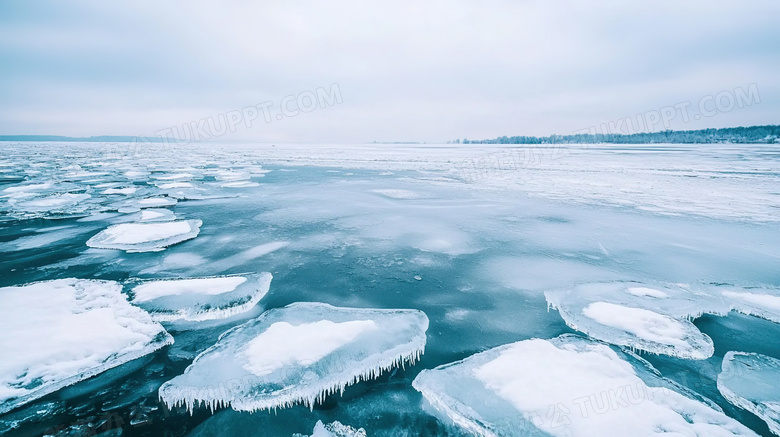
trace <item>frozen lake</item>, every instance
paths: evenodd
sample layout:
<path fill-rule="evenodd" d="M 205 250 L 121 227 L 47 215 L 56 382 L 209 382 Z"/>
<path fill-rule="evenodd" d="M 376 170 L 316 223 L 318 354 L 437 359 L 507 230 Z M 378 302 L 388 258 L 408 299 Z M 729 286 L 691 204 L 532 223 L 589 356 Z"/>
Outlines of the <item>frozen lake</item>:
<path fill-rule="evenodd" d="M 780 327 L 773 311 L 780 282 L 780 146 L 723 144 L 679 145 L 437 145 L 239 145 L 199 144 L 177 147 L 65 143 L 0 143 L 0 288 L 66 278 L 117 281 L 126 295 L 138 284 L 153 280 L 228 276 L 226 290 L 255 305 L 210 316 L 214 304 L 198 306 L 189 300 L 186 315 L 158 319 L 175 340 L 140 358 L 130 359 L 96 376 L 44 395 L 0 415 L 0 433 L 10 436 L 59 435 L 310 435 L 318 421 L 364 428 L 369 436 L 459 435 L 464 431 L 434 412 L 411 383 L 421 372 L 514 342 L 578 333 L 635 350 L 666 378 L 714 402 L 714 406 L 760 435 L 772 435 L 763 419 L 725 399 L 717 388 L 723 357 L 732 350 L 780 358 Z M 158 388 L 183 372 L 197 355 L 214 345 L 222 333 L 267 311 L 300 302 L 319 302 L 338 307 L 420 310 L 428 317 L 424 354 L 411 365 L 391 367 L 376 378 L 352 385 L 314 404 L 251 413 L 224 407 L 169 408 L 158 397 Z M 603 283 L 638 283 L 632 290 L 680 290 L 702 296 L 683 314 L 648 306 L 654 312 L 647 323 L 678 323 L 700 337 L 667 353 L 656 336 L 650 343 L 619 343 L 613 331 L 570 323 L 548 305 L 547 292 Z M 3 326 L 28 331 L 50 320 L 5 308 Z M 274 276 L 267 293 L 256 294 L 235 287 L 266 271 Z M 588 320 L 649 340 L 624 322 L 603 321 L 612 313 L 602 312 Z M 20 345 L 13 337 L 0 341 L 2 362 Z M 766 300 L 736 299 L 742 293 L 770 296 Z M 327 327 L 357 322 L 333 319 Z M 217 296 L 220 288 L 193 292 Z M 180 297 L 189 291 L 184 283 L 174 294 Z"/>

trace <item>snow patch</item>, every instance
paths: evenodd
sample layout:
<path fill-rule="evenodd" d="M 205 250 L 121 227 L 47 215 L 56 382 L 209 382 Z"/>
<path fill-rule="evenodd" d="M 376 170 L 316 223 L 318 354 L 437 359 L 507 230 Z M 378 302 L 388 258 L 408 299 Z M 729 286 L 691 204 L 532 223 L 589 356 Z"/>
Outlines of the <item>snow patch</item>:
<path fill-rule="evenodd" d="M 4 356 L 0 362 L 0 414 L 30 401 L 152 352 L 174 341 L 172 337 L 144 311 L 129 304 L 121 292 L 122 288 L 117 282 L 73 279 L 62 279 L 17 286 L 0 288 L 0 347 Z"/>

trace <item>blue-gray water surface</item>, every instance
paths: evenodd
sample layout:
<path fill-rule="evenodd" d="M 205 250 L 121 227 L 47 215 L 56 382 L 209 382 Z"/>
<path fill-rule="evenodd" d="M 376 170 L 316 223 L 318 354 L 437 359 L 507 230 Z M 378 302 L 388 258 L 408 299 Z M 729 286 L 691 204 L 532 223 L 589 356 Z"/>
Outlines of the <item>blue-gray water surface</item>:
<path fill-rule="evenodd" d="M 37 214 L 21 213 L 6 203 L 0 227 L 0 287 L 68 277 L 115 280 L 205 276 L 268 271 L 274 276 L 270 291 L 255 310 L 221 325 L 171 332 L 177 342 L 156 352 L 59 391 L 0 416 L 0 433 L 10 436 L 63 435 L 184 436 L 310 434 L 317 420 L 365 428 L 369 436 L 459 435 L 428 412 L 410 383 L 419 372 L 507 343 L 532 338 L 549 338 L 571 332 L 555 310 L 549 310 L 542 291 L 586 282 L 624 280 L 728 286 L 780 286 L 780 237 L 776 223 L 687 214 L 661 214 L 627 205 L 580 202 L 531 195 L 521 190 L 478 190 L 465 183 L 434 180 L 429 172 L 297 165 L 267 164 L 260 155 L 249 160 L 269 172 L 249 178 L 259 186 L 220 190 L 218 198 L 182 199 L 170 208 L 179 218 L 203 220 L 199 236 L 159 252 L 137 253 L 86 247 L 87 240 L 109 225 L 125 221 L 127 216 L 102 203 L 87 210 Z M 159 385 L 182 372 L 197 354 L 212 345 L 222 332 L 266 310 L 296 302 L 322 302 L 344 307 L 409 308 L 425 311 L 430 320 L 425 353 L 417 364 L 383 374 L 376 380 L 358 383 L 312 409 L 300 406 L 268 412 L 241 413 L 228 409 L 169 410 L 156 398 Z M 694 320 L 697 327 L 715 341 L 715 356 L 698 361 L 642 354 L 664 375 L 714 400 L 727 413 L 763 436 L 771 435 L 762 420 L 722 399 L 714 383 L 724 354 L 731 350 L 762 353 L 780 359 L 780 325 L 733 312 L 724 317 L 704 316 Z M 119 180 L 116 172 L 86 181 L 56 181 L 84 187 L 95 199 L 101 197 L 93 185 Z M 267 253 L 252 249 L 274 242 L 287 244 Z M 134 180 L 132 185 L 148 189 L 146 176 Z M 209 168 L 205 162 L 187 161 L 188 168 Z M 7 177 L 0 189 L 20 183 L 18 179 Z M 161 169 L 150 171 L 172 172 L 175 167 L 169 160 Z M 26 181 L 40 176 L 18 171 Z M 215 162 L 239 165 L 220 156 Z"/>

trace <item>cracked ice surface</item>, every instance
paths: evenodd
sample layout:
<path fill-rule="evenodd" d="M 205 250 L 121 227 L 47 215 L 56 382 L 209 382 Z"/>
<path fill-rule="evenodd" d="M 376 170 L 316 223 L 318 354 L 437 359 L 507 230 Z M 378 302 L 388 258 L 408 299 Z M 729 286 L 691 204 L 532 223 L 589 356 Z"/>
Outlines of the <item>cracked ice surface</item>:
<path fill-rule="evenodd" d="M 384 371 L 406 363 L 414 363 L 424 351 L 428 319 L 422 311 L 341 308 L 319 303 L 295 303 L 283 308 L 270 310 L 259 317 L 235 328 L 222 335 L 217 343 L 197 357 L 183 374 L 165 383 L 159 390 L 160 397 L 168 406 L 185 405 L 191 410 L 201 404 L 213 408 L 229 405 L 235 410 L 246 411 L 282 408 L 302 403 L 312 407 L 315 402 L 322 402 L 326 396 L 357 382 L 374 378 Z"/>
<path fill-rule="evenodd" d="M 73 279 L 62 279 L 17 286 L 0 288 L 0 347 L 3 357 L 0 361 L 0 414 L 52 392 L 152 352 L 174 341 L 172 337 L 144 311 L 129 304 L 121 292 L 121 287 L 117 282 Z"/>
<path fill-rule="evenodd" d="M 461 361 L 422 371 L 413 383 L 437 414 L 447 421 L 472 434 L 483 436 L 506 436 L 515 435 L 580 437 L 617 435 L 652 436 L 660 434 L 702 436 L 756 436 L 752 431 L 719 411 L 710 401 L 699 397 L 663 378 L 645 361 L 632 354 L 617 352 L 607 345 L 575 335 L 564 335 L 551 340 L 532 339 L 501 346 L 472 356 Z"/>
<path fill-rule="evenodd" d="M 169 322 L 178 320 L 199 321 L 225 318 L 251 310 L 266 294 L 269 290 L 272 277 L 270 273 L 186 279 L 148 281 L 136 286 L 132 290 L 132 302 L 149 312 L 154 320 L 162 322 Z"/>
<path fill-rule="evenodd" d="M 159 223 L 124 223 L 110 226 L 88 240 L 87 245 L 94 248 L 119 249 L 131 252 L 139 252 L 160 251 L 167 247 L 197 237 L 202 224 L 202 220 L 188 220 L 184 221 L 174 221 Z"/>
<path fill-rule="evenodd" d="M 648 352 L 692 359 L 704 359 L 712 356 L 714 349 L 712 340 L 687 319 L 705 314 L 728 314 L 730 307 L 727 302 L 714 294 L 691 291 L 680 286 L 664 285 L 650 285 L 631 282 L 582 284 L 568 289 L 546 291 L 545 296 L 550 307 L 557 309 L 568 326 L 603 341 Z"/>
<path fill-rule="evenodd" d="M 717 384 L 718 390 L 729 402 L 754 414 L 766 422 L 770 430 L 776 435 L 780 435 L 780 395 L 777 390 L 777 385 L 780 380 L 780 360 L 760 354 L 739 352 L 732 352 L 726 354 L 722 363 L 722 372 L 718 375 Z"/>

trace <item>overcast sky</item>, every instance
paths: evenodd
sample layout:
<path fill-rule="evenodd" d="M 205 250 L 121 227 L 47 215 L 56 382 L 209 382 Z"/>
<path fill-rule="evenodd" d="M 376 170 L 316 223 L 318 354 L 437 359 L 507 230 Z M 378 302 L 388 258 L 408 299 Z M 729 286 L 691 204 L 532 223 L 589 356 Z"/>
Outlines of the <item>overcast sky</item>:
<path fill-rule="evenodd" d="M 388 2 L 297 1 L 157 2 L 0 1 L 0 134 L 115 135 L 153 135 L 156 131 L 265 102 L 273 102 L 272 112 L 283 98 L 338 84 L 342 102 L 308 112 L 238 128 L 218 139 L 278 142 L 445 141 L 457 138 L 490 138 L 503 135 L 568 134 L 592 126 L 690 100 L 693 112 L 703 97 L 756 84 L 761 102 L 684 123 L 680 116 L 670 122 L 673 129 L 686 129 L 780 123 L 780 1 L 678 1 L 396 1 Z"/>

